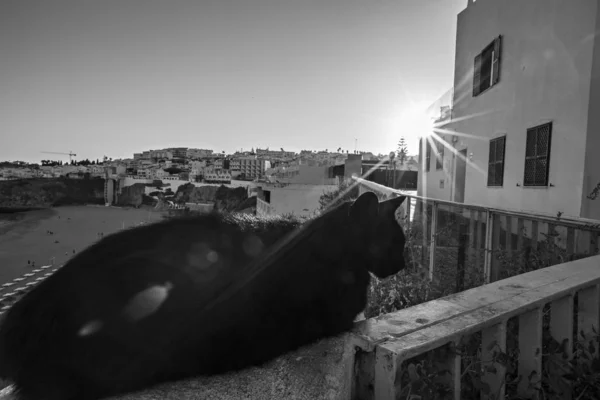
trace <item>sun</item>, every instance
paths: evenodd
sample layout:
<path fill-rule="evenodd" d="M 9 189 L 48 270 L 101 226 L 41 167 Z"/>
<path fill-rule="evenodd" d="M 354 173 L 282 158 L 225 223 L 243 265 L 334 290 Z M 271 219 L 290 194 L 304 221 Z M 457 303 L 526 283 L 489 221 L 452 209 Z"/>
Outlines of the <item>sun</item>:
<path fill-rule="evenodd" d="M 397 123 L 397 127 L 400 135 L 407 138 L 416 139 L 431 135 L 434 129 L 434 124 L 432 118 L 428 115 L 425 104 L 413 104 L 402 111 L 399 116 Z"/>

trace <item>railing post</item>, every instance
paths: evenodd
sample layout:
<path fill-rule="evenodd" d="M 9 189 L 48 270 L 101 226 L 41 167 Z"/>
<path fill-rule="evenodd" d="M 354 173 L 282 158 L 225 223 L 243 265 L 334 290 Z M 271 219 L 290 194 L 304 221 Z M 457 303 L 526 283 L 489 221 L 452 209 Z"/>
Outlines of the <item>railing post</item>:
<path fill-rule="evenodd" d="M 431 235 L 430 236 L 429 259 L 429 277 L 430 281 L 433 280 L 435 265 L 436 243 L 437 230 L 438 210 L 438 204 L 435 200 L 432 203 Z"/>
<path fill-rule="evenodd" d="M 375 348 L 374 399 L 381 400 L 396 400 L 401 390 L 399 375 L 401 375 L 400 367 L 401 363 L 393 352 L 380 345 Z"/>
<path fill-rule="evenodd" d="M 407 228 L 410 228 L 411 222 L 411 209 L 412 197 L 408 196 L 407 197 L 406 201 L 405 199 L 406 205 L 406 222 Z"/>
<path fill-rule="evenodd" d="M 519 315 L 519 331 L 518 335 L 519 349 L 518 373 L 522 378 L 518 385 L 517 392 L 521 397 L 528 398 L 532 390 L 532 385 L 541 380 L 542 374 L 542 320 L 543 316 L 542 307 L 538 308 Z"/>
<path fill-rule="evenodd" d="M 459 226 L 459 234 L 458 243 L 459 241 L 457 260 L 456 287 L 456 293 L 460 292 L 464 290 L 465 270 L 466 257 L 467 249 L 467 243 L 469 238 L 467 232 L 468 228 L 467 225 L 461 223 Z"/>
<path fill-rule="evenodd" d="M 490 210 L 486 210 L 486 223 L 485 242 L 484 265 L 483 271 L 484 275 L 484 283 L 488 285 L 491 281 L 491 268 L 493 255 L 492 253 L 493 249 L 493 245 L 494 219 L 494 214 Z"/>
<path fill-rule="evenodd" d="M 506 368 L 503 363 L 498 362 L 498 353 L 506 353 L 506 341 L 507 329 L 506 320 L 495 325 L 488 327 L 482 330 L 481 356 L 482 360 L 490 360 L 490 365 L 496 369 L 495 373 L 490 372 L 490 369 L 486 368 L 483 376 L 482 381 L 488 384 L 490 388 L 490 394 L 494 394 L 496 399 L 505 399 L 505 380 Z"/>
<path fill-rule="evenodd" d="M 475 269 L 477 270 L 482 264 L 481 262 L 482 250 L 484 250 L 484 258 L 485 256 L 485 239 L 483 229 L 483 223 L 484 213 L 480 210 L 477 211 L 476 231 L 475 236 L 476 240 L 475 249 Z"/>
<path fill-rule="evenodd" d="M 597 284 L 578 291 L 578 320 L 577 324 L 578 328 L 578 336 L 575 340 L 582 341 L 585 346 L 588 347 L 588 342 L 592 341 L 597 332 L 600 331 L 600 285 Z M 597 346 L 592 357 L 596 357 L 600 352 Z M 583 331 L 585 338 L 579 337 Z"/>
<path fill-rule="evenodd" d="M 425 252 L 428 247 L 428 205 L 426 201 L 420 199 L 421 224 L 422 222 L 422 235 L 421 258 L 421 263 L 423 266 L 425 259 Z"/>
<path fill-rule="evenodd" d="M 571 360 L 573 355 L 573 334 L 574 312 L 574 295 L 569 295 L 551 302 L 550 332 L 553 338 L 559 343 L 567 342 L 563 349 L 565 353 L 564 354 L 567 360 Z M 562 392 L 560 394 L 562 399 L 569 400 L 572 398 L 571 388 L 569 384 L 560 378 L 567 373 L 560 368 L 549 362 L 548 368 L 552 376 L 556 377 L 557 381 L 556 384 Z"/>
<path fill-rule="evenodd" d="M 468 230 L 467 261 L 469 264 L 473 263 L 476 249 L 475 245 L 476 241 L 476 222 L 475 217 L 476 211 L 472 209 L 469 209 L 468 212 L 469 217 L 468 221 L 469 223 Z"/>

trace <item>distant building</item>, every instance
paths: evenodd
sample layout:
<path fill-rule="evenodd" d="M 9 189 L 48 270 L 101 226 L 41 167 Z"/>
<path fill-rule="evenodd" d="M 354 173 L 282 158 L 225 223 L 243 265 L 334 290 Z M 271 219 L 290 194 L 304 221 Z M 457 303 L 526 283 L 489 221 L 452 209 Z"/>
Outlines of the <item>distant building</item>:
<path fill-rule="evenodd" d="M 283 167 L 268 170 L 267 181 L 258 183 L 257 194 L 257 215 L 284 214 L 309 215 L 319 210 L 320 206 L 319 200 L 325 192 L 337 190 L 339 180 L 330 176 L 329 167 L 302 165 Z"/>
<path fill-rule="evenodd" d="M 187 159 L 188 149 L 187 147 L 178 147 L 176 148 L 172 148 L 164 149 L 171 152 L 174 158 L 183 159 Z"/>
<path fill-rule="evenodd" d="M 238 159 L 239 161 L 239 169 L 241 176 L 247 179 L 251 180 L 263 177 L 266 169 L 270 167 L 270 162 L 263 159 L 259 159 L 255 157 L 243 157 Z M 233 166 L 230 162 L 230 168 Z M 232 163 L 235 165 L 235 162 Z"/>
<path fill-rule="evenodd" d="M 204 177 L 204 181 L 207 183 L 217 183 L 230 184 L 232 179 L 232 177 L 230 173 L 225 171 L 212 171 L 210 172 L 205 172 Z"/>
<path fill-rule="evenodd" d="M 171 151 L 165 150 L 151 150 L 149 153 L 149 157 L 152 161 L 156 162 L 160 160 L 172 160 L 175 154 Z"/>
<path fill-rule="evenodd" d="M 344 164 L 330 167 L 330 175 L 337 177 L 344 177 L 345 180 L 354 176 L 361 177 L 367 180 L 386 186 L 398 189 L 417 190 L 418 178 L 419 173 L 417 168 L 411 171 L 407 165 L 402 166 L 396 163 L 394 172 L 394 167 L 389 161 L 373 160 L 363 160 L 361 154 L 349 154 Z"/>
<path fill-rule="evenodd" d="M 205 149 L 198 149 L 188 148 L 186 152 L 186 158 L 194 160 L 204 158 L 212 156 L 213 152 L 213 150 Z"/>
<path fill-rule="evenodd" d="M 287 158 L 294 157 L 296 153 L 288 151 L 285 151 L 282 149 L 278 151 L 276 150 L 270 150 L 269 148 L 265 149 L 261 149 L 257 148 L 255 152 L 257 156 L 267 157 L 280 158 Z"/>

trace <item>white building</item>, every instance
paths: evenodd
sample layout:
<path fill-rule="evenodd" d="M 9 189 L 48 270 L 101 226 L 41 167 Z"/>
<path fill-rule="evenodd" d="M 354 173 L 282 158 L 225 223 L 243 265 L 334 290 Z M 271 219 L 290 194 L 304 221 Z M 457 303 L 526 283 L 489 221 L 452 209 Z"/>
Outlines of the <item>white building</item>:
<path fill-rule="evenodd" d="M 280 214 L 310 215 L 320 209 L 319 199 L 324 193 L 333 191 L 338 188 L 338 180 L 329 176 L 328 167 L 316 167 L 305 165 L 290 166 L 269 170 L 268 182 L 260 184 L 257 194 L 257 211 L 258 215 Z"/>
<path fill-rule="evenodd" d="M 529 0 L 525 1 L 469 0 L 466 8 L 458 16 L 454 84 L 450 106 L 441 116 L 447 123 L 443 128 L 457 134 L 439 134 L 443 140 L 421 152 L 425 166 L 419 179 L 419 193 L 425 196 L 487 206 L 567 216 L 600 219 L 600 200 L 591 200 L 588 196 L 600 182 L 600 158 L 596 154 L 600 149 L 600 69 L 600 41 L 596 33 L 600 30 L 600 9 L 598 1 L 582 0 Z"/>
<path fill-rule="evenodd" d="M 196 149 L 188 148 L 187 151 L 187 158 L 192 159 L 198 159 L 212 156 L 213 152 L 213 150 L 205 149 Z"/>

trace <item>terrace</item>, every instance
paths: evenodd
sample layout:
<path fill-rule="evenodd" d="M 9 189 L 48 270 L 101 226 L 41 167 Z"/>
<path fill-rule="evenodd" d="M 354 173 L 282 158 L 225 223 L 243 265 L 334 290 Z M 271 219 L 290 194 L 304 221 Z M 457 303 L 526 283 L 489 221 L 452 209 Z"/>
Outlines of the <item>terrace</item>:
<path fill-rule="evenodd" d="M 598 357 L 597 331 L 600 324 L 600 256 L 598 252 L 598 221 L 565 219 L 428 199 L 410 195 L 403 210 L 409 239 L 409 252 L 431 282 L 451 282 L 452 290 L 443 297 L 407 308 L 357 322 L 352 332 L 305 347 L 261 367 L 216 377 L 201 377 L 164 385 L 120 398 L 125 400 L 210 398 L 215 399 L 374 399 L 378 400 L 452 398 L 502 399 L 507 398 L 546 398 L 594 398 L 596 372 Z M 3 311 L 47 273 L 47 267 L 0 289 L 8 293 L 0 298 Z M 361 191 L 373 191 L 382 197 L 396 196 L 401 192 L 357 178 Z M 577 374 L 587 373 L 588 382 L 577 381 Z M 530 271 L 523 273 L 515 265 L 525 265 Z M 10 399 L 9 387 L 1 398 Z"/>

